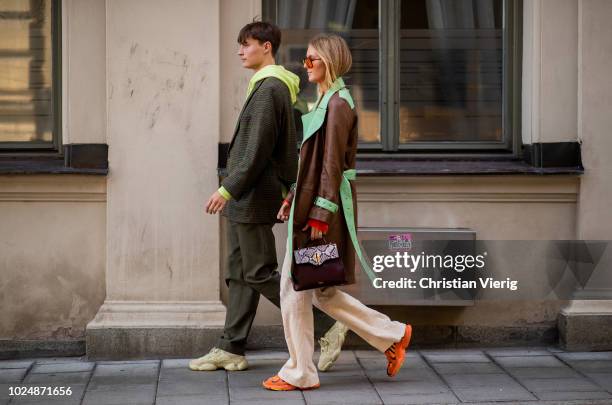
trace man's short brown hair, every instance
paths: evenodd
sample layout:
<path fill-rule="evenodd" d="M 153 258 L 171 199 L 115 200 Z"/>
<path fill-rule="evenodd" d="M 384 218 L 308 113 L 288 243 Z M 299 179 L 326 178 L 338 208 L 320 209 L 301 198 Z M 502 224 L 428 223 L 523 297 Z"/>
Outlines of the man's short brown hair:
<path fill-rule="evenodd" d="M 260 45 L 266 42 L 270 42 L 272 47 L 272 56 L 275 56 L 281 42 L 281 30 L 275 25 L 269 22 L 255 21 L 244 26 L 239 32 L 237 40 L 239 44 L 245 44 L 248 38 L 252 38 L 259 41 Z"/>

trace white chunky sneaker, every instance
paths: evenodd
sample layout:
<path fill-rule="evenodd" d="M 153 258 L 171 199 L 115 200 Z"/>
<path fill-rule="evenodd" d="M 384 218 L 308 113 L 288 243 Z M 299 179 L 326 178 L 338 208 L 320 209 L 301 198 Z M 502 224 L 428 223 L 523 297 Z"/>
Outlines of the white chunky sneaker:
<path fill-rule="evenodd" d="M 349 329 L 345 325 L 340 322 L 336 322 L 325 334 L 322 338 L 319 339 L 319 343 L 321 348 L 321 352 L 318 364 L 318 369 L 321 371 L 326 371 L 330 369 L 339 356 L 347 333 Z"/>
<path fill-rule="evenodd" d="M 197 359 L 191 360 L 189 363 L 189 369 L 196 371 L 212 371 L 221 368 L 230 371 L 236 371 L 245 370 L 248 366 L 245 356 L 237 355 L 215 347 L 213 347 L 209 353 Z"/>

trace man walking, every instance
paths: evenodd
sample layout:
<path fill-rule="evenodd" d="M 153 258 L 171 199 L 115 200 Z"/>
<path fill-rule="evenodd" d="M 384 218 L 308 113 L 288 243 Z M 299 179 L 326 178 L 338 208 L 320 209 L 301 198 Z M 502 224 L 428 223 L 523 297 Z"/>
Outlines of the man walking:
<path fill-rule="evenodd" d="M 227 165 L 228 175 L 207 202 L 206 213 L 213 214 L 220 212 L 228 218 L 228 260 L 225 278 L 229 293 L 224 333 L 209 353 L 189 363 L 190 369 L 201 371 L 222 368 L 232 371 L 246 369 L 248 365 L 244 354 L 247 338 L 255 316 L 260 294 L 280 308 L 280 275 L 276 269 L 278 265 L 272 228 L 277 221 L 277 212 L 291 184 L 295 181 L 297 169 L 296 133 L 292 106 L 295 102 L 299 91 L 299 77 L 275 63 L 275 55 L 281 42 L 281 32 L 275 25 L 264 22 L 253 22 L 242 28 L 238 37 L 240 58 L 243 66 L 255 72 L 248 85 L 247 98 L 239 117 L 230 146 Z M 328 370 L 339 355 L 348 328 L 337 321 L 321 340 L 321 356 L 318 367 L 323 371 Z M 325 314 L 315 310 L 315 323 L 321 323 Z"/>

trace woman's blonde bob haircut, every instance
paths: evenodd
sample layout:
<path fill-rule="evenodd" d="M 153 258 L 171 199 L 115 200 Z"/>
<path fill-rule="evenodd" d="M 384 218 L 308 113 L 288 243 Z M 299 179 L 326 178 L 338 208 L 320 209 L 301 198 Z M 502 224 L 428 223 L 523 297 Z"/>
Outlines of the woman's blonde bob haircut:
<path fill-rule="evenodd" d="M 326 91 L 337 78 L 342 76 L 351 69 L 352 61 L 352 57 L 351 52 L 345 40 L 341 36 L 334 34 L 324 33 L 316 36 L 309 41 L 308 45 L 313 47 L 318 54 L 325 66 L 326 70 L 323 86 L 319 85 L 319 93 L 322 86 Z"/>

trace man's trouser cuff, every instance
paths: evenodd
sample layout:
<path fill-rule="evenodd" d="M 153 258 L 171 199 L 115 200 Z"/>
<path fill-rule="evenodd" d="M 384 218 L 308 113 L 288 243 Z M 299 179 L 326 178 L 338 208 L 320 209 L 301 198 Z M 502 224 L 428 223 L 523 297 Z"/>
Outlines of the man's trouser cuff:
<path fill-rule="evenodd" d="M 219 339 L 218 343 L 216 347 L 230 353 L 243 356 L 245 355 L 245 348 L 241 345 L 233 344 L 233 343 L 223 339 Z"/>

